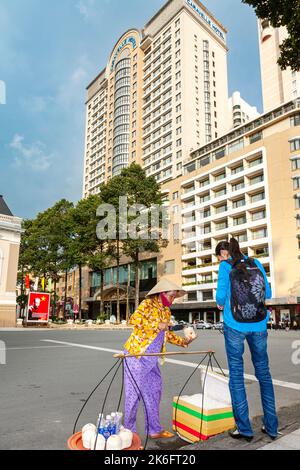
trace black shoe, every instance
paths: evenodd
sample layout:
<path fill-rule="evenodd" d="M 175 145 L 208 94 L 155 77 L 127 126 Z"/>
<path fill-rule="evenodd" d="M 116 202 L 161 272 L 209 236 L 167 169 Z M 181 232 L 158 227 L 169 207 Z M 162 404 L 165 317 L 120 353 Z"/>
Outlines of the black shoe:
<path fill-rule="evenodd" d="M 233 431 L 229 431 L 229 434 L 231 438 L 236 439 L 244 439 L 248 442 L 251 442 L 253 440 L 253 436 L 245 436 L 239 433 L 239 432 L 237 429 Z"/>
<path fill-rule="evenodd" d="M 269 434 L 268 433 L 265 428 L 264 425 L 261 429 L 261 432 L 264 434 L 268 435 L 273 441 L 277 439 L 278 435 L 276 436 L 272 436 Z"/>

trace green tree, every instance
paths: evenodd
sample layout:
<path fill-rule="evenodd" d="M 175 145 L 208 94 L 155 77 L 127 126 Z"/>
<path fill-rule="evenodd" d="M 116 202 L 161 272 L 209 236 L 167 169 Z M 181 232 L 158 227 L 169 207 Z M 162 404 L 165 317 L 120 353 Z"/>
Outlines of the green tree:
<path fill-rule="evenodd" d="M 138 306 L 139 300 L 140 271 L 141 255 L 147 252 L 158 252 L 163 244 L 167 244 L 162 239 L 159 227 L 153 227 L 158 237 L 154 238 L 150 228 L 151 210 L 155 204 L 160 208 L 162 207 L 162 196 L 160 188 L 155 179 L 146 177 L 145 171 L 138 164 L 132 164 L 131 166 L 123 170 L 121 175 L 114 177 L 105 185 L 101 187 L 101 197 L 104 202 L 112 205 L 115 209 L 117 217 L 116 230 L 116 238 L 114 246 L 114 255 L 117 266 L 117 321 L 120 321 L 119 298 L 119 291 L 120 287 L 119 280 L 120 259 L 122 254 L 132 259 L 135 275 L 135 290 L 136 294 L 135 299 L 136 306 Z M 124 214 L 120 213 L 119 198 L 125 196 L 127 197 L 128 206 L 135 206 L 137 210 L 135 215 L 128 216 L 127 221 L 124 218 Z M 147 214 L 147 223 L 141 224 L 137 227 L 137 237 L 132 237 L 130 231 L 130 227 L 132 223 L 141 213 L 145 213 L 145 209 Z M 143 210 L 139 210 L 139 205 L 143 206 Z"/>
<path fill-rule="evenodd" d="M 21 255 L 19 265 L 20 269 L 24 271 L 24 266 L 32 274 L 40 277 L 51 278 L 54 282 L 54 295 L 56 291 L 56 284 L 59 278 L 60 271 L 67 269 L 72 263 L 69 257 L 68 248 L 70 243 L 71 227 L 70 214 L 73 204 L 63 199 L 50 208 L 43 212 L 38 214 L 34 220 L 24 222 L 24 231 L 21 242 Z"/>
<path fill-rule="evenodd" d="M 148 253 L 159 253 L 162 247 L 167 245 L 167 241 L 162 236 L 161 223 L 162 225 L 163 203 L 162 194 L 159 185 L 153 177 L 147 177 L 145 172 L 138 164 L 133 164 L 122 172 L 123 185 L 124 184 L 129 206 L 136 207 L 137 211 L 137 217 L 147 213 L 147 217 L 137 226 L 137 237 L 132 237 L 128 230 L 131 223 L 136 219 L 136 214 L 128 218 L 127 237 L 123 244 L 123 253 L 132 259 L 135 276 L 135 306 L 138 307 L 139 303 L 141 254 Z M 155 219 L 152 218 L 152 210 L 155 206 L 159 216 Z"/>
<path fill-rule="evenodd" d="M 97 216 L 97 209 L 101 203 L 100 197 L 96 195 L 92 195 L 87 198 L 79 201 L 75 208 L 71 211 L 72 227 L 72 234 L 70 248 L 70 254 L 74 262 L 78 266 L 79 272 L 79 317 L 81 320 L 82 294 L 82 267 L 87 265 L 95 271 L 100 272 L 101 279 L 101 283 L 100 315 L 104 310 L 103 299 L 104 277 L 104 270 L 108 265 L 110 259 L 109 244 L 97 238 L 96 230 L 99 220 Z"/>
<path fill-rule="evenodd" d="M 114 214 L 108 214 L 108 218 L 110 215 L 113 219 L 115 218 L 114 222 L 116 230 L 114 239 L 106 240 L 109 245 L 110 256 L 116 263 L 116 271 L 117 275 L 116 282 L 117 314 L 117 323 L 120 323 L 120 263 L 122 252 L 122 245 L 120 239 L 120 220 L 119 205 L 120 197 L 126 196 L 126 189 L 124 184 L 124 180 L 121 175 L 112 178 L 108 183 L 101 186 L 101 199 L 103 203 L 114 207 Z"/>
<path fill-rule="evenodd" d="M 253 7 L 258 18 L 269 21 L 272 27 L 276 28 L 278 27 L 285 26 L 288 32 L 288 36 L 280 46 L 281 54 L 277 64 L 284 70 L 289 67 L 295 71 L 300 71 L 300 0 L 242 0 L 242 2 Z"/>

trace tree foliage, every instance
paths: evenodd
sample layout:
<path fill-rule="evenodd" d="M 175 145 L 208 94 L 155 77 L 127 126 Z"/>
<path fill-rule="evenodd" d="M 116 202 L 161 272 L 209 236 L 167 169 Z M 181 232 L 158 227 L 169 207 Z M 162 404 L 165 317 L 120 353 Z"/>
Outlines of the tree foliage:
<path fill-rule="evenodd" d="M 120 290 L 119 275 L 121 258 L 123 254 L 132 260 L 135 272 L 136 304 L 139 299 L 139 271 L 142 255 L 153 252 L 158 253 L 164 242 L 159 233 L 161 217 L 158 221 L 158 227 L 151 226 L 151 210 L 155 204 L 160 209 L 162 205 L 162 196 L 159 184 L 152 178 L 147 178 L 145 172 L 139 165 L 133 164 L 100 188 L 100 195 L 92 195 L 85 199 L 79 201 L 76 206 L 64 199 L 58 202 L 52 207 L 37 215 L 35 220 L 24 220 L 19 263 L 19 278 L 23 285 L 24 278 L 27 273 L 40 277 L 44 277 L 54 280 L 54 294 L 57 282 L 64 272 L 65 279 L 65 301 L 67 294 L 67 274 L 72 269 L 79 267 L 79 315 L 81 315 L 82 281 L 82 267 L 87 266 L 101 275 L 101 296 L 100 315 L 104 310 L 103 306 L 104 292 L 104 271 L 115 262 L 117 269 L 117 320 L 120 321 Z M 96 210 L 102 203 L 109 204 L 113 209 L 112 213 L 116 215 L 116 239 L 99 239 L 97 235 L 97 227 L 100 220 Z M 125 226 L 120 210 L 119 201 L 122 196 L 127 196 L 127 206 L 137 206 L 135 215 L 128 215 L 126 207 L 127 220 Z M 146 223 L 143 227 L 137 224 L 137 238 L 132 238 L 129 229 L 132 221 L 139 216 L 142 212 L 146 213 Z M 156 231 L 156 238 L 152 238 L 153 227 Z M 126 235 L 125 240 L 120 236 L 121 231 Z M 144 238 L 145 232 L 149 237 Z"/>
<path fill-rule="evenodd" d="M 151 223 L 151 209 L 154 205 L 161 209 L 163 202 L 160 187 L 153 177 L 147 177 L 144 170 L 138 164 L 133 164 L 122 171 L 121 175 L 115 177 L 101 188 L 101 197 L 104 202 L 114 206 L 117 213 L 117 236 L 115 252 L 115 257 L 118 269 L 121 253 L 131 259 L 134 267 L 135 275 L 135 283 L 136 297 L 135 302 L 137 307 L 139 300 L 139 273 L 141 261 L 141 255 L 147 253 L 157 253 L 165 242 L 160 235 L 160 228 L 161 216 L 158 221 L 160 226 L 154 227 Z M 137 237 L 133 238 L 129 229 L 131 224 L 141 213 L 138 206 L 142 206 L 147 213 L 147 223 L 137 227 Z M 127 196 L 127 203 L 128 207 L 136 207 L 136 214 L 131 216 L 127 214 L 127 219 L 124 225 L 122 214 L 119 213 L 119 198 Z M 127 236 L 120 243 L 120 233 Z M 151 231 L 156 230 L 157 238 L 153 238 Z"/>

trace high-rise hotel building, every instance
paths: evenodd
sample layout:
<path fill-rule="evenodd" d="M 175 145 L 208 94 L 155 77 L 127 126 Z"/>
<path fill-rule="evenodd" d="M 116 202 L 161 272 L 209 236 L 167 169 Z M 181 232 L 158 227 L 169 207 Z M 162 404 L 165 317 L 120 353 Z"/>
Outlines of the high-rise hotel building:
<path fill-rule="evenodd" d="M 142 30 L 131 29 L 124 34 L 116 44 L 105 68 L 87 88 L 88 96 L 86 106 L 86 143 L 84 169 L 83 196 L 99 193 L 99 185 L 116 175 L 133 162 L 141 164 L 149 175 L 153 175 L 161 184 L 182 174 L 182 163 L 189 153 L 225 133 L 228 129 L 228 95 L 226 30 L 198 0 L 169 0 L 145 26 Z"/>
<path fill-rule="evenodd" d="M 282 71 L 277 62 L 280 55 L 280 46 L 287 37 L 288 33 L 286 27 L 272 28 L 268 20 L 258 20 L 260 54 L 261 72 L 264 110 L 266 112 L 279 105 L 294 99 L 300 96 L 300 72 L 293 71 L 289 68 Z"/>

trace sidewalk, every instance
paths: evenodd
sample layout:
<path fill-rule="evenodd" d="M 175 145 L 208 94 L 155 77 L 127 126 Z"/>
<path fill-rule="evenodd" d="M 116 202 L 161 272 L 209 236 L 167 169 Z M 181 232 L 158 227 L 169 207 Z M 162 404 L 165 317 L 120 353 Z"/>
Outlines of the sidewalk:
<path fill-rule="evenodd" d="M 252 422 L 254 433 L 254 437 L 253 441 L 249 443 L 244 440 L 235 440 L 229 437 L 227 432 L 223 434 L 213 437 L 207 441 L 204 441 L 193 444 L 189 444 L 181 439 L 177 436 L 167 442 L 162 441 L 150 441 L 148 445 L 148 450 L 175 450 L 179 449 L 185 451 L 223 450 L 283 450 L 300 450 L 300 406 L 299 404 L 289 407 L 284 407 L 278 410 L 279 424 L 279 431 L 284 435 L 275 441 L 271 441 L 270 437 L 261 432 L 262 421 L 260 417 L 255 417 Z"/>
<path fill-rule="evenodd" d="M 0 328 L 0 332 L 27 331 L 56 331 L 60 330 L 67 331 L 73 330 L 93 331 L 97 330 L 116 331 L 131 330 L 134 328 L 130 325 L 96 325 L 94 324 L 89 326 L 85 324 L 55 324 L 53 323 L 48 325 L 40 325 L 33 327 L 26 327 L 22 326 L 16 327 L 6 327 Z"/>
<path fill-rule="evenodd" d="M 298 430 L 291 433 L 281 438 L 280 438 L 273 442 L 257 450 L 300 450 L 300 429 L 298 429 Z"/>

